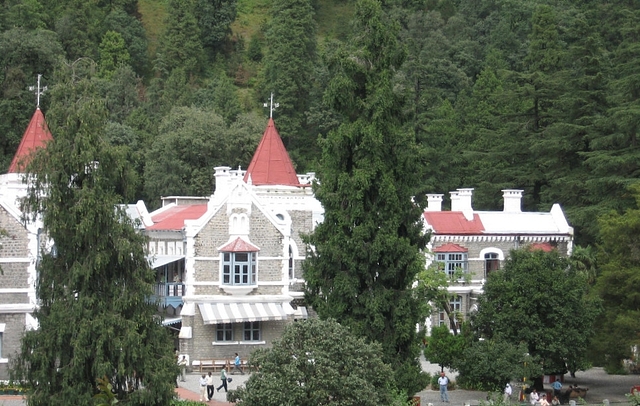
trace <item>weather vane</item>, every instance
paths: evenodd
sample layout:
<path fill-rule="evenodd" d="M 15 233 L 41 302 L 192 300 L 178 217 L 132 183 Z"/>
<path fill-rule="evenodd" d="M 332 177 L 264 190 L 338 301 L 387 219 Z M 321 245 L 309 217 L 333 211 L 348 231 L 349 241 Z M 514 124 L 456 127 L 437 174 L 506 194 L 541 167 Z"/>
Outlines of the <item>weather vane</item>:
<path fill-rule="evenodd" d="M 37 77 L 37 86 L 30 86 L 29 89 L 31 91 L 35 91 L 37 102 L 37 108 L 39 108 L 40 104 L 40 96 L 44 94 L 44 93 L 47 89 L 47 87 L 45 86 L 41 88 L 41 87 L 40 83 L 42 74 L 38 74 Z"/>
<path fill-rule="evenodd" d="M 270 118 L 272 118 L 273 112 L 274 109 L 278 107 L 279 107 L 279 103 L 274 103 L 273 100 L 273 93 L 271 93 L 270 100 L 270 102 L 264 103 L 264 107 L 270 107 Z"/>

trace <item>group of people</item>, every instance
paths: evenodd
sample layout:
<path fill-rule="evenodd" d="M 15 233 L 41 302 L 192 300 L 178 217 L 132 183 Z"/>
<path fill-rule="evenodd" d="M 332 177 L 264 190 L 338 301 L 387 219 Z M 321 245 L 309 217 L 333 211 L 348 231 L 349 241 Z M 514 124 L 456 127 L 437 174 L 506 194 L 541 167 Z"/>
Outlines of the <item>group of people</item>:
<path fill-rule="evenodd" d="M 210 371 L 207 375 L 203 373 L 199 380 L 200 390 L 200 401 L 211 401 L 216 389 L 219 393 L 223 387 L 226 393 L 228 389 L 227 383 L 233 380 L 227 376 L 226 367 L 223 366 L 220 373 L 221 385 L 215 389 L 213 376 Z M 180 368 L 180 374 L 181 382 L 186 382 L 186 370 L 188 363 L 186 356 L 182 355 L 178 360 L 178 364 Z M 231 374 L 235 374 L 237 371 L 244 375 L 244 371 L 242 369 L 242 363 L 239 355 L 236 351 L 234 362 L 234 368 Z M 178 357 L 178 350 L 175 349 L 176 356 Z M 178 387 L 178 383 L 176 379 L 176 387 Z"/>
<path fill-rule="evenodd" d="M 227 382 L 232 380 L 227 377 L 226 369 L 224 366 L 221 370 L 220 380 L 221 378 L 221 385 L 214 389 L 214 379 L 211 371 L 207 375 L 203 373 L 199 381 L 200 387 L 200 401 L 210 401 L 213 397 L 216 389 L 219 393 L 223 387 L 226 393 L 228 391 Z"/>
<path fill-rule="evenodd" d="M 535 388 L 534 388 L 530 394 L 529 400 L 531 405 L 534 406 L 538 403 L 542 406 L 559 406 L 560 402 L 558 397 L 555 393 L 555 386 L 554 388 L 554 394 L 553 398 L 551 402 L 548 401 L 546 393 L 539 394 Z"/>

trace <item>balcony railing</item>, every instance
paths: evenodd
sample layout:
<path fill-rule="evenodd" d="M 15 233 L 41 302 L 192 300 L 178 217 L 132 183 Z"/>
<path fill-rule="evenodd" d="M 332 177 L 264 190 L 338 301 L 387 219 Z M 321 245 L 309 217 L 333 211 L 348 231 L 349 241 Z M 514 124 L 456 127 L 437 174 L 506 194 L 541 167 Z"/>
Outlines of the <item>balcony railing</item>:
<path fill-rule="evenodd" d="M 175 282 L 173 283 L 159 283 L 155 285 L 154 298 L 155 299 L 159 300 L 160 304 L 165 307 L 170 306 L 176 308 L 183 304 L 182 296 L 184 295 L 185 289 L 184 283 Z"/>

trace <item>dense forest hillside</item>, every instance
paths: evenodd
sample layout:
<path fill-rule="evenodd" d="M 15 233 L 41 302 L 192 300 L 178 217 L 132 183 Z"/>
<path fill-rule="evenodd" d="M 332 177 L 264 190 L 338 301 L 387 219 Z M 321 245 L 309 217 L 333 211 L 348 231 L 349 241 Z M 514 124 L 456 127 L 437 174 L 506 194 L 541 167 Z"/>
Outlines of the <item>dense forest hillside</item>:
<path fill-rule="evenodd" d="M 111 143 L 124 147 L 138 174 L 137 196 L 155 206 L 160 195 L 211 193 L 214 165 L 246 166 L 264 128 L 268 112 L 261 107 L 273 91 L 279 106 L 275 113 L 276 123 L 299 172 L 315 170 L 319 157 L 318 141 L 345 118 L 329 107 L 324 94 L 331 75 L 327 62 L 350 34 L 353 1 L 323 0 L 4 0 L 0 14 L 0 166 L 7 168 L 36 104 L 32 91 L 38 73 L 49 88 L 65 81 L 58 72 L 72 72 L 73 77 L 90 77 L 94 82 L 93 93 L 107 104 L 106 133 Z M 400 38 L 407 50 L 407 59 L 394 77 L 396 90 L 406 95 L 405 112 L 411 117 L 405 130 L 413 133 L 428 156 L 427 173 L 416 177 L 417 192 L 445 193 L 460 187 L 475 187 L 474 207 L 481 209 L 501 208 L 501 188 L 525 188 L 524 209 L 545 211 L 555 202 L 562 203 L 582 245 L 596 241 L 599 232 L 594 218 L 608 211 L 636 207 L 627 187 L 639 177 L 640 75 L 640 2 L 587 0 L 387 0 L 383 5 L 387 18 L 401 23 Z M 57 103 L 66 102 L 45 94 L 40 105 L 45 114 Z"/>

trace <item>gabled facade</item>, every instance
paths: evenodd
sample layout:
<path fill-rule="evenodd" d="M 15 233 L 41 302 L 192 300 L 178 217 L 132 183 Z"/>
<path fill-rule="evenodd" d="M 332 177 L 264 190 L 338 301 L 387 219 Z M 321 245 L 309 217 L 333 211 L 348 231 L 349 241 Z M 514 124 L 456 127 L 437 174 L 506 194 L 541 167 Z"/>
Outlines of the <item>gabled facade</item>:
<path fill-rule="evenodd" d="M 256 348 L 270 346 L 272 341 L 280 336 L 286 324 L 307 316 L 303 301 L 302 263 L 306 250 L 301 235 L 311 232 L 323 218 L 323 209 L 310 190 L 313 174 L 297 175 L 276 129 L 271 118 L 247 171 L 225 167 L 215 167 L 215 192 L 209 197 L 171 197 L 163 199 L 163 207 L 151 213 L 146 213 L 143 207 L 137 208 L 149 238 L 149 252 L 158 276 L 158 292 L 165 295 L 161 303 L 166 325 L 179 330 L 178 342 L 180 354 L 186 354 L 191 361 L 230 358 L 236 352 L 246 356 Z"/>
<path fill-rule="evenodd" d="M 41 228 L 40 222 L 23 221 L 19 200 L 27 194 L 27 186 L 23 181 L 24 171 L 36 149 L 44 147 L 51 138 L 42 113 L 38 107 L 33 115 L 10 166 L 8 173 L 0 175 L 0 231 L 0 266 L 3 270 L 0 274 L 0 379 L 8 379 L 8 366 L 10 358 L 20 349 L 20 340 L 25 329 L 37 328 L 37 321 L 31 316 L 37 304 L 35 292 L 36 264 L 40 248 L 44 242 L 40 232 Z"/>
<path fill-rule="evenodd" d="M 568 223 L 559 204 L 554 204 L 549 212 L 522 212 L 521 207 L 522 190 L 503 190 L 504 207 L 502 211 L 477 211 L 472 208 L 472 189 L 459 189 L 450 193 L 451 203 L 451 211 L 442 211 L 443 194 L 428 194 L 428 206 L 423 215 L 426 229 L 432 233 L 427 261 L 428 266 L 436 261 L 443 271 L 449 273 L 452 279 L 448 289 L 452 296 L 450 308 L 457 313 L 457 320 L 464 320 L 468 314 L 477 308 L 475 304 L 478 296 L 483 293 L 483 286 L 488 275 L 501 267 L 510 250 L 524 247 L 548 251 L 556 249 L 563 255 L 571 255 L 573 244 L 573 229 Z M 450 325 L 450 321 L 444 312 L 440 311 L 427 321 L 428 329 L 432 325 Z"/>

